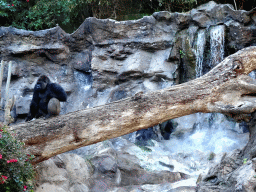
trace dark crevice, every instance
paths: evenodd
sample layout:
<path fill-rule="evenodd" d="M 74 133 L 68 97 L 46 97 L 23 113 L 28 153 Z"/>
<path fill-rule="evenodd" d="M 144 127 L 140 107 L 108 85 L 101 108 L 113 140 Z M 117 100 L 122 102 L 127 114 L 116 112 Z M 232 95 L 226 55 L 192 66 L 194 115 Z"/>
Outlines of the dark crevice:
<path fill-rule="evenodd" d="M 242 94 L 241 97 L 250 96 L 256 96 L 256 93 L 252 93 L 248 94 Z"/>

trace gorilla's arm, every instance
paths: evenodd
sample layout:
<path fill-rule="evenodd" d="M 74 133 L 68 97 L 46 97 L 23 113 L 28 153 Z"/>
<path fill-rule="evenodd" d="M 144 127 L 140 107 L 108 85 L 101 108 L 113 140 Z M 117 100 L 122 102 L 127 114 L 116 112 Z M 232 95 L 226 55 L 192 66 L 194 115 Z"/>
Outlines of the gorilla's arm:
<path fill-rule="evenodd" d="M 27 117 L 25 121 L 29 121 L 31 120 L 38 115 L 39 106 L 39 102 L 40 98 L 39 97 L 39 93 L 36 91 L 35 90 L 33 96 L 30 106 L 30 110 Z"/>
<path fill-rule="evenodd" d="M 59 85 L 55 83 L 52 83 L 48 84 L 47 90 L 51 91 L 50 92 L 50 95 L 52 99 L 53 97 L 58 99 L 60 101 L 65 102 L 67 99 L 67 95 L 63 88 Z"/>

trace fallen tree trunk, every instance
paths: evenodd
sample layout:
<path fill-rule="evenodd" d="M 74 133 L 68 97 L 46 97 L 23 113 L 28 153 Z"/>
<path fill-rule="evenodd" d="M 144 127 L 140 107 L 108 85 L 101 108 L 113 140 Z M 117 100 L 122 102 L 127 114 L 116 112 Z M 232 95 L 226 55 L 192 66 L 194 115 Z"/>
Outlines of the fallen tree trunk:
<path fill-rule="evenodd" d="M 37 163 L 47 159 L 55 155 L 84 146 L 92 144 L 112 138 L 127 134 L 138 130 L 151 127 L 167 120 L 194 113 L 201 112 L 207 113 L 214 112 L 226 113 L 238 120 L 244 119 L 248 121 L 249 114 L 256 110 L 256 100 L 254 96 L 256 92 L 256 81 L 251 79 L 247 74 L 256 69 L 256 47 L 249 47 L 238 52 L 228 57 L 222 62 L 205 75 L 192 81 L 165 89 L 148 93 L 138 93 L 131 97 L 104 105 L 88 109 L 70 113 L 46 120 L 39 119 L 31 122 L 19 124 L 11 127 L 11 130 L 16 131 L 18 139 L 24 142 L 28 151 L 36 157 L 33 163 Z"/>

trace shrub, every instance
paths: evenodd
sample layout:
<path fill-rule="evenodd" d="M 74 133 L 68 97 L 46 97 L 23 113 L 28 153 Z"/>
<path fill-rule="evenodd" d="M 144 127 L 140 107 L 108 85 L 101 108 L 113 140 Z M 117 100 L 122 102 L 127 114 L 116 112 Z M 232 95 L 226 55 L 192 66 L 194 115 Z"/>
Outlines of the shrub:
<path fill-rule="evenodd" d="M 0 191 L 7 192 L 16 192 L 27 191 L 34 192 L 32 191 L 35 173 L 31 164 L 29 160 L 32 160 L 33 156 L 24 153 L 24 143 L 19 142 L 14 138 L 13 133 L 11 134 L 6 126 L 0 126 Z"/>

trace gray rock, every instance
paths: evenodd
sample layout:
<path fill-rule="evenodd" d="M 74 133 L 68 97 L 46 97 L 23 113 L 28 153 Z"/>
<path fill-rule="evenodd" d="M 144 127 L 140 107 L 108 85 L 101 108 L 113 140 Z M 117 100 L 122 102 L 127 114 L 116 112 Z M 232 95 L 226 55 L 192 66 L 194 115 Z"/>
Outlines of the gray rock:
<path fill-rule="evenodd" d="M 30 109 L 30 105 L 32 98 L 32 96 L 24 96 L 26 97 L 21 97 L 17 98 L 16 103 L 16 114 L 19 115 L 24 115 L 28 114 L 28 113 Z"/>
<path fill-rule="evenodd" d="M 16 95 L 16 114 L 23 119 L 27 115 L 33 92 L 33 88 L 38 77 L 42 74 L 47 74 L 53 82 L 61 84 L 68 94 L 68 101 L 62 104 L 61 114 L 96 106 L 119 100 L 141 92 L 153 91 L 191 80 L 196 78 L 197 60 L 198 55 L 195 54 L 199 31 L 203 31 L 205 35 L 202 54 L 202 74 L 210 70 L 210 30 L 217 25 L 225 26 L 225 40 L 224 51 L 227 56 L 247 46 L 255 45 L 255 17 L 253 11 L 234 10 L 233 5 L 221 5 L 212 1 L 186 13 L 179 13 L 159 12 L 135 21 L 116 21 L 108 19 L 87 18 L 74 33 L 68 34 L 59 27 L 38 31 L 29 31 L 7 27 L 0 27 L 0 57 L 4 60 L 13 62 L 10 95 Z M 82 155 L 87 161 L 73 154 L 64 154 L 44 162 L 39 168 L 40 176 L 37 191 L 105 191 L 114 189 L 119 190 L 139 190 L 139 186 L 144 186 L 143 190 L 155 189 L 161 191 L 164 186 L 155 186 L 162 183 L 173 182 L 185 175 L 181 173 L 163 172 L 152 172 L 145 170 L 141 167 L 137 158 L 131 155 L 110 150 L 113 144 L 109 141 L 79 149 L 73 152 Z M 235 190 L 245 186 L 249 189 L 248 183 L 254 182 L 252 165 L 244 165 L 239 168 L 241 161 L 235 154 L 222 158 L 221 163 L 212 168 L 198 187 L 198 191 L 221 191 Z M 197 124 L 196 117 L 192 116 L 174 120 L 176 130 L 172 135 L 184 135 L 192 133 Z M 122 137 L 125 141 L 116 139 L 112 141 L 117 149 L 121 149 L 117 142 L 127 145 L 136 138 L 134 133 Z M 5 67 L 3 88 L 1 97 L 4 97 L 5 82 L 7 75 L 7 67 Z M 231 183 L 229 188 L 220 184 L 229 178 Z M 238 182 L 237 187 L 231 182 Z M 238 171 L 229 177 L 234 170 Z M 251 174 L 242 177 L 246 172 Z M 165 166 L 171 166 L 165 162 Z M 187 188 L 183 190 L 193 190 Z"/>
<path fill-rule="evenodd" d="M 100 172 L 104 174 L 111 173 L 116 173 L 117 171 L 117 165 L 116 161 L 113 157 L 106 155 L 99 155 L 101 156 L 97 156 L 92 159 L 91 158 L 92 163 Z"/>
<path fill-rule="evenodd" d="M 76 183 L 87 183 L 87 181 L 92 174 L 92 169 L 88 162 L 86 161 L 81 157 L 75 154 L 71 154 L 65 153 L 67 154 L 62 154 L 57 157 L 64 163 L 65 171 L 66 169 L 68 176 L 69 174 L 69 181 L 71 184 Z"/>
<path fill-rule="evenodd" d="M 85 52 L 81 52 L 74 55 L 71 63 L 70 64 L 74 66 L 74 68 L 80 71 L 87 72 L 87 73 L 90 72 L 90 64 L 91 58 L 92 56 L 90 51 L 83 51 Z"/>
<path fill-rule="evenodd" d="M 47 183 L 45 183 L 41 185 L 36 188 L 35 192 L 66 192 L 66 190 L 58 186 Z"/>
<path fill-rule="evenodd" d="M 89 189 L 86 185 L 82 184 L 75 184 L 70 188 L 70 192 L 89 192 Z"/>

